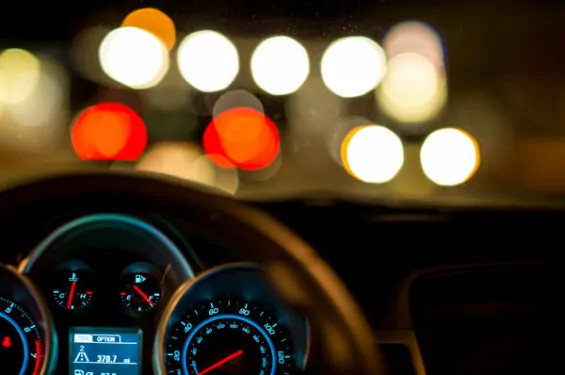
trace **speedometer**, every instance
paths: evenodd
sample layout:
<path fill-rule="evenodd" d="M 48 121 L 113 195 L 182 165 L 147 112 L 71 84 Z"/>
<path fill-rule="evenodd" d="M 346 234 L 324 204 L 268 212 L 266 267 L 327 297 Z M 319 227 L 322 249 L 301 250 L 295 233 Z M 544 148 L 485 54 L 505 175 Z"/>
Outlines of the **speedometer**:
<path fill-rule="evenodd" d="M 181 375 L 217 375 L 238 374 L 261 375 L 288 375 L 293 373 L 294 352 L 290 338 L 284 326 L 264 309 L 261 304 L 240 299 L 219 299 L 197 305 L 174 324 L 165 344 L 165 350 L 167 373 Z"/>
<path fill-rule="evenodd" d="M 43 365 L 45 349 L 43 337 L 38 326 L 29 313 L 13 301 L 4 297 L 0 297 L 0 365 L 2 369 L 2 374 L 13 375 L 38 375 Z"/>

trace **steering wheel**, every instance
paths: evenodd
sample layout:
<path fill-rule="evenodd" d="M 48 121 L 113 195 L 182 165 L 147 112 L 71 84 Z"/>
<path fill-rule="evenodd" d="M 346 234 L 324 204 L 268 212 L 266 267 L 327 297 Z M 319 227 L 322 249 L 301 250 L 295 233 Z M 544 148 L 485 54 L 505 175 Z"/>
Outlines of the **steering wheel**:
<path fill-rule="evenodd" d="M 259 263 L 268 271 L 271 279 L 282 295 L 305 314 L 311 322 L 311 341 L 308 365 L 305 372 L 309 374 L 381 374 L 379 357 L 371 330 L 358 305 L 334 272 L 310 247 L 287 228 L 262 212 L 224 196 L 198 189 L 181 180 L 148 175 L 115 173 L 87 173 L 81 172 L 32 181 L 9 188 L 0 193 L 0 223 L 9 226 L 10 218 L 19 215 L 54 213 L 60 207 L 80 207 L 85 210 L 115 210 L 125 206 L 142 208 L 151 212 L 161 212 L 175 215 L 193 223 L 207 232 L 246 249 L 247 260 Z"/>

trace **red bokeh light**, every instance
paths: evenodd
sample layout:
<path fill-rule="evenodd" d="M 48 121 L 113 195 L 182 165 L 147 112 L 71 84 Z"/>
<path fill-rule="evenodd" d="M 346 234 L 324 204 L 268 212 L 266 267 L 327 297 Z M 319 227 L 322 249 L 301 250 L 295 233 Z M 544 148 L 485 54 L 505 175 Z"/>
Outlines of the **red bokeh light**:
<path fill-rule="evenodd" d="M 75 120 L 71 131 L 71 139 L 74 150 L 81 159 L 88 160 L 114 160 L 133 161 L 139 158 L 147 145 L 147 130 L 141 117 L 127 106 L 117 103 L 101 103 L 85 109 Z"/>
<path fill-rule="evenodd" d="M 218 165 L 225 168 L 237 167 L 246 170 L 255 170 L 267 167 L 274 161 L 280 149 L 280 137 L 276 126 L 269 118 L 259 111 L 246 107 L 236 107 L 223 112 L 216 116 L 208 126 L 204 134 L 203 141 L 204 150 L 209 158 Z"/>

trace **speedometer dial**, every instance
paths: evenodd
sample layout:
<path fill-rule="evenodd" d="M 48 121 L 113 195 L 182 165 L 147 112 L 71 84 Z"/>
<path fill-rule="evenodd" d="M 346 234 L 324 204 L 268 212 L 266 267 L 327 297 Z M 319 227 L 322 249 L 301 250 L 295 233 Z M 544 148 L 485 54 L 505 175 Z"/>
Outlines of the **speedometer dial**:
<path fill-rule="evenodd" d="M 30 315 L 21 307 L 12 301 L 4 297 L 0 297 L 0 365 L 2 374 L 11 375 L 39 375 L 44 359 L 44 341 L 39 328 Z"/>
<path fill-rule="evenodd" d="M 285 328 L 259 304 L 236 299 L 223 299 L 208 302 L 197 306 L 181 318 L 173 327 L 165 345 L 167 373 L 183 375 L 219 375 L 236 374 L 265 375 L 292 374 L 293 348 Z"/>

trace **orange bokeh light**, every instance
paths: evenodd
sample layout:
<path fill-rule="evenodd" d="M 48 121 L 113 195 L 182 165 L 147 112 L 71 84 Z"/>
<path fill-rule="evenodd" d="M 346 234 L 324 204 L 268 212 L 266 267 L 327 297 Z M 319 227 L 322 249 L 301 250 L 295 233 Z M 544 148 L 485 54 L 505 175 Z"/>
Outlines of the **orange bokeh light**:
<path fill-rule="evenodd" d="M 142 8 L 129 13 L 122 22 L 122 27 L 131 26 L 145 30 L 157 36 L 165 45 L 169 51 L 173 48 L 176 40 L 176 32 L 174 23 L 171 18 L 161 11 L 154 8 Z"/>
<path fill-rule="evenodd" d="M 74 121 L 71 132 L 71 142 L 76 153 L 82 160 L 113 160 L 134 161 L 142 154 L 147 144 L 147 131 L 144 123 L 140 116 L 127 106 L 117 103 L 102 103 L 85 109 Z"/>
<path fill-rule="evenodd" d="M 212 161 L 221 167 L 228 168 L 237 167 L 246 170 L 255 170 L 267 167 L 274 161 L 280 149 L 280 138 L 276 126 L 269 118 L 259 111 L 246 107 L 236 107 L 223 112 L 214 118 L 204 133 L 203 142 L 205 152 Z"/>

